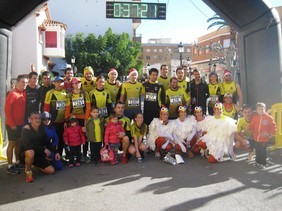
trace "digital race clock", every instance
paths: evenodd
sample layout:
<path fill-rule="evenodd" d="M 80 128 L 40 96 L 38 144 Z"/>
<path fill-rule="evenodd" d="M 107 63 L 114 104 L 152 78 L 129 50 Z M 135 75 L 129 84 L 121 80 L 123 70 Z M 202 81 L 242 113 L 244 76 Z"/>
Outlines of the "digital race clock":
<path fill-rule="evenodd" d="M 164 3 L 152 3 L 130 2 L 119 2 L 113 1 L 109 2 L 110 1 L 106 2 L 106 18 L 115 18 L 136 19 L 156 19 L 165 20 L 166 18 L 166 4 Z"/>

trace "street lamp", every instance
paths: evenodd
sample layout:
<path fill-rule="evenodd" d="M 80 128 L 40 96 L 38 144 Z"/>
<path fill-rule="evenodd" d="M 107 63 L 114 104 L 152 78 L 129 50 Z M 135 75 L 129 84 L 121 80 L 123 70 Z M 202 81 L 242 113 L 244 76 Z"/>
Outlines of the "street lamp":
<path fill-rule="evenodd" d="M 75 65 L 74 67 L 75 63 L 75 59 L 76 60 L 75 56 L 72 56 L 71 59 L 72 68 L 75 73 Z"/>
<path fill-rule="evenodd" d="M 181 41 L 180 44 L 178 46 L 178 50 L 180 54 L 180 66 L 182 66 L 182 59 L 183 57 L 182 56 L 184 51 L 184 47 Z"/>

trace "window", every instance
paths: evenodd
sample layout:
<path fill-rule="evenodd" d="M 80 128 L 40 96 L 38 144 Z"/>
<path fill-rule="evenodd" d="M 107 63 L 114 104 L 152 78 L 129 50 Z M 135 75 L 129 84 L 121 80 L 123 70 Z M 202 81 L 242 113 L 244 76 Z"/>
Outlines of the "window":
<path fill-rule="evenodd" d="M 46 31 L 45 34 L 45 47 L 48 48 L 57 48 L 57 32 L 55 31 Z"/>
<path fill-rule="evenodd" d="M 154 49 L 153 52 L 157 52 L 157 49 Z"/>
<path fill-rule="evenodd" d="M 150 60 L 150 56 L 146 56 L 146 60 Z"/>
<path fill-rule="evenodd" d="M 162 52 L 163 50 L 164 49 L 159 49 L 159 52 Z"/>
<path fill-rule="evenodd" d="M 187 53 L 190 53 L 191 51 L 190 47 L 189 49 L 188 47 L 186 50 Z"/>
<path fill-rule="evenodd" d="M 150 52 L 150 49 L 146 49 L 146 52 Z"/>

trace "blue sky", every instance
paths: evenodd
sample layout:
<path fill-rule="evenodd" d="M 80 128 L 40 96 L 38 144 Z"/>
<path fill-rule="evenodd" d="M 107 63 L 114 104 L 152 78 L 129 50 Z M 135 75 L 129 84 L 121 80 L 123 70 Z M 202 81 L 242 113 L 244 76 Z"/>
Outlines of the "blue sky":
<path fill-rule="evenodd" d="M 197 40 L 197 37 L 201 36 L 212 30 L 216 30 L 214 28 L 208 31 L 207 30 L 208 25 L 207 19 L 213 16 L 216 13 L 212 10 L 204 3 L 200 0 L 147 0 L 143 2 L 163 3 L 167 3 L 167 13 L 166 20 L 142 20 L 142 24 L 137 28 L 137 34 L 142 34 L 142 42 L 145 43 L 151 38 L 172 38 L 172 42 L 177 43 L 181 42 L 186 43 L 190 43 Z M 282 6 L 282 0 L 268 0 L 272 6 Z M 178 5 L 182 5 L 181 7 Z"/>

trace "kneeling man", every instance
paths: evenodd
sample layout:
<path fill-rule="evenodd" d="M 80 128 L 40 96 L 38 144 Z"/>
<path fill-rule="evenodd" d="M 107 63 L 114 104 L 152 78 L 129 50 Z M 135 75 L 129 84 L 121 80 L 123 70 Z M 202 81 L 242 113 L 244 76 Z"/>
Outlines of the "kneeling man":
<path fill-rule="evenodd" d="M 26 167 L 25 171 L 26 173 L 26 182 L 33 182 L 33 179 L 31 167 L 33 165 L 38 167 L 43 173 L 48 174 L 53 174 L 55 171 L 54 167 L 51 164 L 48 159 L 48 155 L 49 155 L 51 151 L 55 153 L 55 159 L 58 160 L 60 159 L 60 155 L 57 151 L 55 147 L 51 144 L 49 139 L 48 139 L 44 129 L 43 125 L 41 125 L 41 115 L 37 112 L 32 112 L 30 115 L 30 122 L 29 126 L 24 127 L 22 133 L 21 137 L 22 145 L 22 153 L 24 156 Z"/>

